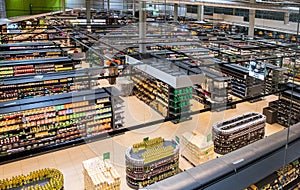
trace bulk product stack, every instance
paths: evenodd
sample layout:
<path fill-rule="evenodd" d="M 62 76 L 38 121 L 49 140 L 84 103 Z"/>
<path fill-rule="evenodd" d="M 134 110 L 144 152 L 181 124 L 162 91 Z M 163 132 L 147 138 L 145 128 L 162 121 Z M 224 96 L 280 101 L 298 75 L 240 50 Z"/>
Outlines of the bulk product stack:
<path fill-rule="evenodd" d="M 240 116 L 218 122 L 213 125 L 213 130 L 214 152 L 221 154 L 226 154 L 233 151 L 252 143 L 263 138 L 264 138 L 266 117 L 259 113 L 247 113 Z"/>
<path fill-rule="evenodd" d="M 171 140 L 172 141 L 165 140 L 161 137 L 160 137 L 149 140 L 146 137 L 143 142 L 138 143 L 127 149 L 125 157 L 126 161 L 126 178 L 128 186 L 134 189 L 142 188 L 149 185 L 174 175 L 179 172 L 179 146 L 175 141 Z"/>
<path fill-rule="evenodd" d="M 98 157 L 97 157 L 84 161 L 83 160 L 84 189 L 87 190 L 116 190 L 120 189 L 121 179 L 120 181 L 120 176 L 108 159 L 103 160 Z"/>
<path fill-rule="evenodd" d="M 190 162 L 194 165 L 199 165 L 213 159 L 214 158 L 213 143 L 210 137 L 210 139 L 201 134 L 193 133 L 189 132 L 185 132 L 182 136 L 180 143 L 181 149 L 181 155 Z"/>
<path fill-rule="evenodd" d="M 64 185 L 64 177 L 61 171 L 58 170 L 53 168 L 44 168 L 46 169 L 41 169 L 34 171 L 32 171 L 27 175 L 22 174 L 22 175 L 15 176 L 11 177 L 13 178 L 0 180 L 0 189 L 12 189 L 33 190 L 63 190 L 64 188 L 63 183 Z"/>

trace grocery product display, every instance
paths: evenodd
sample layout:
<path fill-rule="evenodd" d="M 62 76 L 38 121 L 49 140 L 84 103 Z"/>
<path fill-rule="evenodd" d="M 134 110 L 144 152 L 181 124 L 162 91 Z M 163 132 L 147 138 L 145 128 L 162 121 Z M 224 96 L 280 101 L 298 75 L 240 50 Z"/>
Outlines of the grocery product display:
<path fill-rule="evenodd" d="M 231 77 L 231 90 L 232 94 L 238 97 L 243 98 L 255 97 L 260 95 L 263 93 L 264 85 L 264 81 L 249 75 L 249 70 L 246 68 L 236 64 L 224 64 L 220 63 L 219 66 L 220 71 L 230 77 Z"/>
<path fill-rule="evenodd" d="M 157 137 L 159 138 L 149 139 L 147 138 L 142 142 L 135 144 L 127 149 L 125 154 L 126 164 L 126 175 L 127 185 L 133 189 L 137 189 L 142 188 L 156 182 L 177 174 L 179 171 L 179 145 L 173 140 L 166 140 L 161 137 Z"/>
<path fill-rule="evenodd" d="M 195 85 L 194 89 L 193 98 L 197 100 L 202 103 L 207 107 L 214 109 L 214 107 L 226 107 L 228 103 L 232 102 L 232 97 L 230 97 L 231 92 L 232 94 L 231 85 L 231 79 L 228 77 L 222 75 L 222 74 L 215 72 L 212 70 L 205 68 L 201 68 L 201 71 L 205 73 L 205 82 L 197 85 Z"/>
<path fill-rule="evenodd" d="M 70 9 L 81 4 L 75 1 L 60 1 L 58 7 L 67 5 L 68 10 L 37 15 L 9 18 L 5 24 L 0 23 L 0 165 L 6 166 L 0 172 L 0 189 L 166 189 L 206 189 L 233 189 L 237 187 L 252 189 L 299 189 L 299 159 L 298 150 L 300 113 L 299 58 L 298 36 L 294 34 L 296 23 L 286 24 L 286 17 L 293 19 L 298 15 L 297 9 L 291 9 L 280 3 L 273 3 L 271 9 L 284 19 L 284 28 L 275 26 L 268 29 L 270 23 L 276 23 L 283 26 L 279 18 L 271 22 L 261 17 L 261 13 L 267 9 L 268 1 L 257 1 L 249 6 L 259 20 L 252 29 L 246 26 L 252 11 L 248 11 L 248 2 L 235 2 L 235 7 L 226 1 L 207 5 L 206 2 L 186 2 L 182 5 L 167 2 L 170 9 L 159 2 L 136 2 L 124 1 L 121 8 L 115 6 L 121 2 L 87 2 L 80 8 Z M 57 169 L 44 169 L 5 180 L 17 169 L 27 173 L 27 166 L 36 169 L 51 167 L 61 170 L 66 178 Z M 36 9 L 38 5 L 32 1 L 28 9 Z M 231 18 L 242 21 L 233 23 L 225 20 Z M 266 11 L 265 16 L 273 15 L 273 11 Z M 254 37 L 246 34 L 254 29 Z M 226 4 L 226 8 L 219 9 L 220 4 Z M 204 13 L 207 17 L 202 19 L 200 13 Z M 97 156 L 104 151 L 103 158 Z M 260 24 L 263 19 L 264 30 Z M 244 6 L 237 8 L 238 3 Z M 143 141 L 134 144 L 144 137 Z M 289 6 L 295 5 L 288 1 Z"/>
<path fill-rule="evenodd" d="M 87 190 L 119 190 L 121 181 L 120 180 L 120 176 L 114 167 L 111 163 L 109 159 L 104 159 L 104 160 L 99 157 L 95 157 L 88 160 L 83 161 L 82 166 L 83 164 L 84 185 L 84 189 Z"/>
<path fill-rule="evenodd" d="M 285 74 L 286 74 L 288 70 L 287 68 L 283 68 L 269 64 L 267 64 L 266 67 L 266 74 L 265 85 L 265 89 L 266 93 L 272 92 L 276 92 L 276 91 L 280 90 L 280 84 L 282 84 L 286 82 L 288 78 Z"/>
<path fill-rule="evenodd" d="M 87 139 L 98 136 L 104 133 L 111 131 L 115 128 L 120 128 L 123 124 L 122 120 L 115 116 L 121 113 L 114 114 L 115 110 L 111 100 L 111 96 L 107 90 L 102 89 L 94 90 L 81 91 L 77 93 L 68 93 L 61 95 L 54 95 L 46 97 L 41 97 L 33 99 L 19 100 L 18 104 L 2 103 L 1 116 L 1 125 L 0 138 L 1 156 L 9 159 L 11 155 L 22 152 L 30 152 L 35 150 L 40 151 L 47 147 L 53 147 L 60 145 L 74 143 Z M 117 105 L 122 108 L 122 103 L 120 100 Z"/>
<path fill-rule="evenodd" d="M 133 93 L 140 99 L 151 106 L 165 117 L 169 116 L 168 115 L 168 109 L 169 99 L 168 101 L 169 93 L 169 86 L 158 80 L 152 77 L 141 71 L 136 70 L 137 73 L 133 76 L 132 77 L 132 81 L 134 82 L 134 86 Z"/>
<path fill-rule="evenodd" d="M 263 138 L 265 134 L 265 127 L 266 117 L 259 113 L 247 113 L 242 115 L 215 123 L 213 125 L 212 136 L 214 144 L 214 152 L 221 154 L 226 154 Z"/>
<path fill-rule="evenodd" d="M 269 106 L 265 108 L 265 113 L 270 124 L 271 123 L 278 123 L 283 126 L 288 127 L 295 124 L 300 122 L 300 106 L 300 95 L 300 87 L 298 84 L 288 83 L 285 91 L 281 92 L 278 99 L 269 103 Z"/>
<path fill-rule="evenodd" d="M 145 60 L 150 63 L 144 68 L 142 64 L 137 68 L 134 69 L 134 76 L 131 77 L 134 83 L 134 87 L 133 92 L 137 97 L 149 105 L 154 109 L 158 111 L 160 114 L 176 123 L 184 121 L 191 119 L 189 114 L 191 105 L 190 101 L 192 98 L 192 91 L 193 93 L 192 83 L 194 83 L 193 79 L 187 77 L 195 77 L 198 82 L 203 80 L 202 74 L 197 75 L 200 77 L 196 78 L 197 74 L 191 75 L 189 76 L 182 72 L 176 71 L 176 69 L 169 68 L 161 64 L 157 63 L 155 59 L 151 60 Z M 169 77 L 164 77 L 163 74 L 164 74 Z M 175 79 L 176 83 L 172 83 Z"/>
<path fill-rule="evenodd" d="M 42 189 L 45 190 L 63 190 L 64 184 L 64 177 L 60 170 L 49 168 L 44 168 L 46 169 L 42 169 L 35 171 L 30 172 L 28 175 L 21 175 L 15 176 L 10 179 L 6 179 L 0 180 L 0 188 L 3 189 L 11 189 L 38 190 Z"/>
<path fill-rule="evenodd" d="M 295 185 L 299 187 L 300 163 L 299 159 L 297 159 L 292 162 L 287 164 L 286 166 L 281 168 L 264 179 L 252 185 L 246 189 L 245 190 L 263 189 L 267 190 L 276 189 L 290 189 L 295 186 Z"/>
<path fill-rule="evenodd" d="M 180 139 L 181 155 L 182 156 L 194 165 L 196 166 L 206 162 L 215 158 L 214 152 L 213 141 L 207 137 L 201 134 L 193 133 L 189 132 L 185 132 L 182 136 L 181 141 Z"/>
<path fill-rule="evenodd" d="M 0 71 L 0 77 L 5 77 L 20 76 L 34 74 L 38 74 L 52 72 L 57 72 L 71 70 L 73 70 L 77 67 L 75 66 L 80 64 L 80 60 L 77 60 L 71 59 L 67 57 L 62 57 L 58 58 L 45 58 L 30 60 L 20 60 L 12 61 L 8 60 L 4 61 L 1 61 Z"/>
<path fill-rule="evenodd" d="M 0 102 L 8 101 L 12 100 L 32 98 L 41 96 L 45 96 L 70 92 L 75 91 L 94 89 L 98 84 L 98 77 L 89 75 L 90 69 L 82 69 L 77 71 L 62 71 L 58 73 L 50 73 L 38 74 L 27 76 L 22 76 L 10 78 L 4 78 L 0 87 Z"/>

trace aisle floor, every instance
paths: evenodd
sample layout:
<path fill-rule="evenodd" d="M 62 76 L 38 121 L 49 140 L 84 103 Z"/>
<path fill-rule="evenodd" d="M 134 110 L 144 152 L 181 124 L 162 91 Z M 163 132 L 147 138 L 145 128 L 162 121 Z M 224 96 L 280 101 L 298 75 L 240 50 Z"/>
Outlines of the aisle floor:
<path fill-rule="evenodd" d="M 238 105 L 236 109 L 232 109 L 220 112 L 207 112 L 196 115 L 194 115 L 192 120 L 177 124 L 167 122 L 131 131 L 124 134 L 103 140 L 58 151 L 42 155 L 3 165 L 0 166 L 0 179 L 5 178 L 9 178 L 16 175 L 22 174 L 27 174 L 31 171 L 43 168 L 57 168 L 63 172 L 65 181 L 65 190 L 84 190 L 82 167 L 82 161 L 98 156 L 101 156 L 103 153 L 110 152 L 111 160 L 121 177 L 121 190 L 130 189 L 126 184 L 125 175 L 125 159 L 124 157 L 126 149 L 133 144 L 142 141 L 144 137 L 148 137 L 152 138 L 161 136 L 166 139 L 174 139 L 176 135 L 180 138 L 181 134 L 188 131 L 206 134 L 210 132 L 212 124 L 217 121 L 239 115 L 248 112 L 257 112 L 262 113 L 262 109 L 267 106 L 269 101 L 276 100 L 277 96 L 270 96 L 263 100 L 255 103 L 250 103 L 246 102 Z M 164 118 L 135 97 L 125 97 L 125 126 L 131 126 Z M 267 124 L 266 131 L 266 135 L 268 136 L 283 129 L 283 127 L 277 124 L 271 125 Z M 180 169 L 188 169 L 192 167 L 191 164 L 182 158 L 180 158 Z M 197 110 L 202 109 L 204 106 L 193 100 L 192 103 L 193 104 L 192 109 Z"/>

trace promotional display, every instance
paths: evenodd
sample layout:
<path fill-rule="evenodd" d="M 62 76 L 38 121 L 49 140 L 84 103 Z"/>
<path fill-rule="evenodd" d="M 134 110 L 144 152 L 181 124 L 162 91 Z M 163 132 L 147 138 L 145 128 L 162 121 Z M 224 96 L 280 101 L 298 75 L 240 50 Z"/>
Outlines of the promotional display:
<path fill-rule="evenodd" d="M 35 171 L 30 172 L 28 175 L 23 175 L 15 176 L 10 179 L 6 179 L 0 180 L 0 189 L 12 189 L 33 190 L 63 190 L 64 184 L 64 179 L 63 175 L 60 170 L 45 168 L 47 169 L 42 169 Z"/>
<path fill-rule="evenodd" d="M 96 157 L 88 160 L 83 161 L 82 165 L 83 165 L 84 184 L 85 190 L 120 190 L 120 186 L 121 182 L 120 180 L 120 176 L 116 170 L 111 163 L 109 159 L 104 159 L 103 161 L 100 157 Z"/>
<path fill-rule="evenodd" d="M 218 122 L 213 124 L 213 128 L 212 135 L 213 133 L 214 151 L 217 153 L 222 154 L 226 154 L 247 145 L 252 143 L 260 139 L 264 138 L 265 132 L 265 127 L 266 117 L 259 113 L 247 113 L 242 115 Z"/>
<path fill-rule="evenodd" d="M 134 189 L 139 189 L 169 177 L 178 173 L 179 171 L 179 147 L 177 143 L 173 140 L 165 140 L 161 137 L 156 138 L 152 139 L 145 138 L 143 142 L 138 143 L 127 149 L 125 157 L 126 161 L 126 178 L 128 186 Z"/>

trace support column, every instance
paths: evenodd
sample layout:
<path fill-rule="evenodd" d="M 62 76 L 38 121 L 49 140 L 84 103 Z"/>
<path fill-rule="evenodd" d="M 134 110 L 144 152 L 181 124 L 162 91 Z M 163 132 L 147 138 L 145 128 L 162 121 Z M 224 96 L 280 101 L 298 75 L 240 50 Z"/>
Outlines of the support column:
<path fill-rule="evenodd" d="M 110 0 L 107 0 L 107 9 L 109 12 L 110 8 Z"/>
<path fill-rule="evenodd" d="M 143 43 L 145 41 L 146 35 L 146 2 L 144 1 L 140 1 L 139 4 L 139 37 L 142 43 L 140 45 L 139 43 L 139 47 L 140 53 L 146 53 L 146 44 Z"/>
<path fill-rule="evenodd" d="M 203 21 L 204 19 L 204 5 L 198 5 L 197 14 L 197 20 L 199 21 Z"/>
<path fill-rule="evenodd" d="M 5 0 L 2 0 L 0 3 L 0 18 L 6 18 L 6 13 Z"/>
<path fill-rule="evenodd" d="M 290 13 L 289 12 L 285 12 L 284 15 L 284 24 L 289 24 L 289 19 Z"/>
<path fill-rule="evenodd" d="M 65 0 L 62 0 L 62 11 L 64 15 L 66 13 Z"/>
<path fill-rule="evenodd" d="M 135 17 L 136 5 L 136 0 L 132 0 L 133 4 L 132 5 L 132 13 L 133 17 Z"/>
<path fill-rule="evenodd" d="M 87 29 L 89 31 L 91 31 L 91 9 L 90 0 L 86 0 L 86 15 Z"/>
<path fill-rule="evenodd" d="M 237 9 L 233 8 L 233 16 L 235 16 L 236 12 L 236 10 Z"/>
<path fill-rule="evenodd" d="M 178 20 L 178 4 L 174 4 L 174 22 L 177 22 Z"/>
<path fill-rule="evenodd" d="M 297 37 L 299 37 L 299 33 L 300 27 L 299 29 L 300 25 L 300 18 L 298 15 L 297 23 Z M 300 14 L 300 7 L 299 5 L 299 10 L 298 14 L 299 16 Z"/>
<path fill-rule="evenodd" d="M 249 12 L 249 25 L 248 36 L 253 37 L 254 37 L 255 20 L 255 11 L 256 13 L 255 9 L 250 9 Z M 250 3 L 256 3 L 256 0 L 250 0 Z"/>
<path fill-rule="evenodd" d="M 249 25 L 248 36 L 253 37 L 254 37 L 255 20 L 255 10 L 251 9 L 249 11 Z"/>

